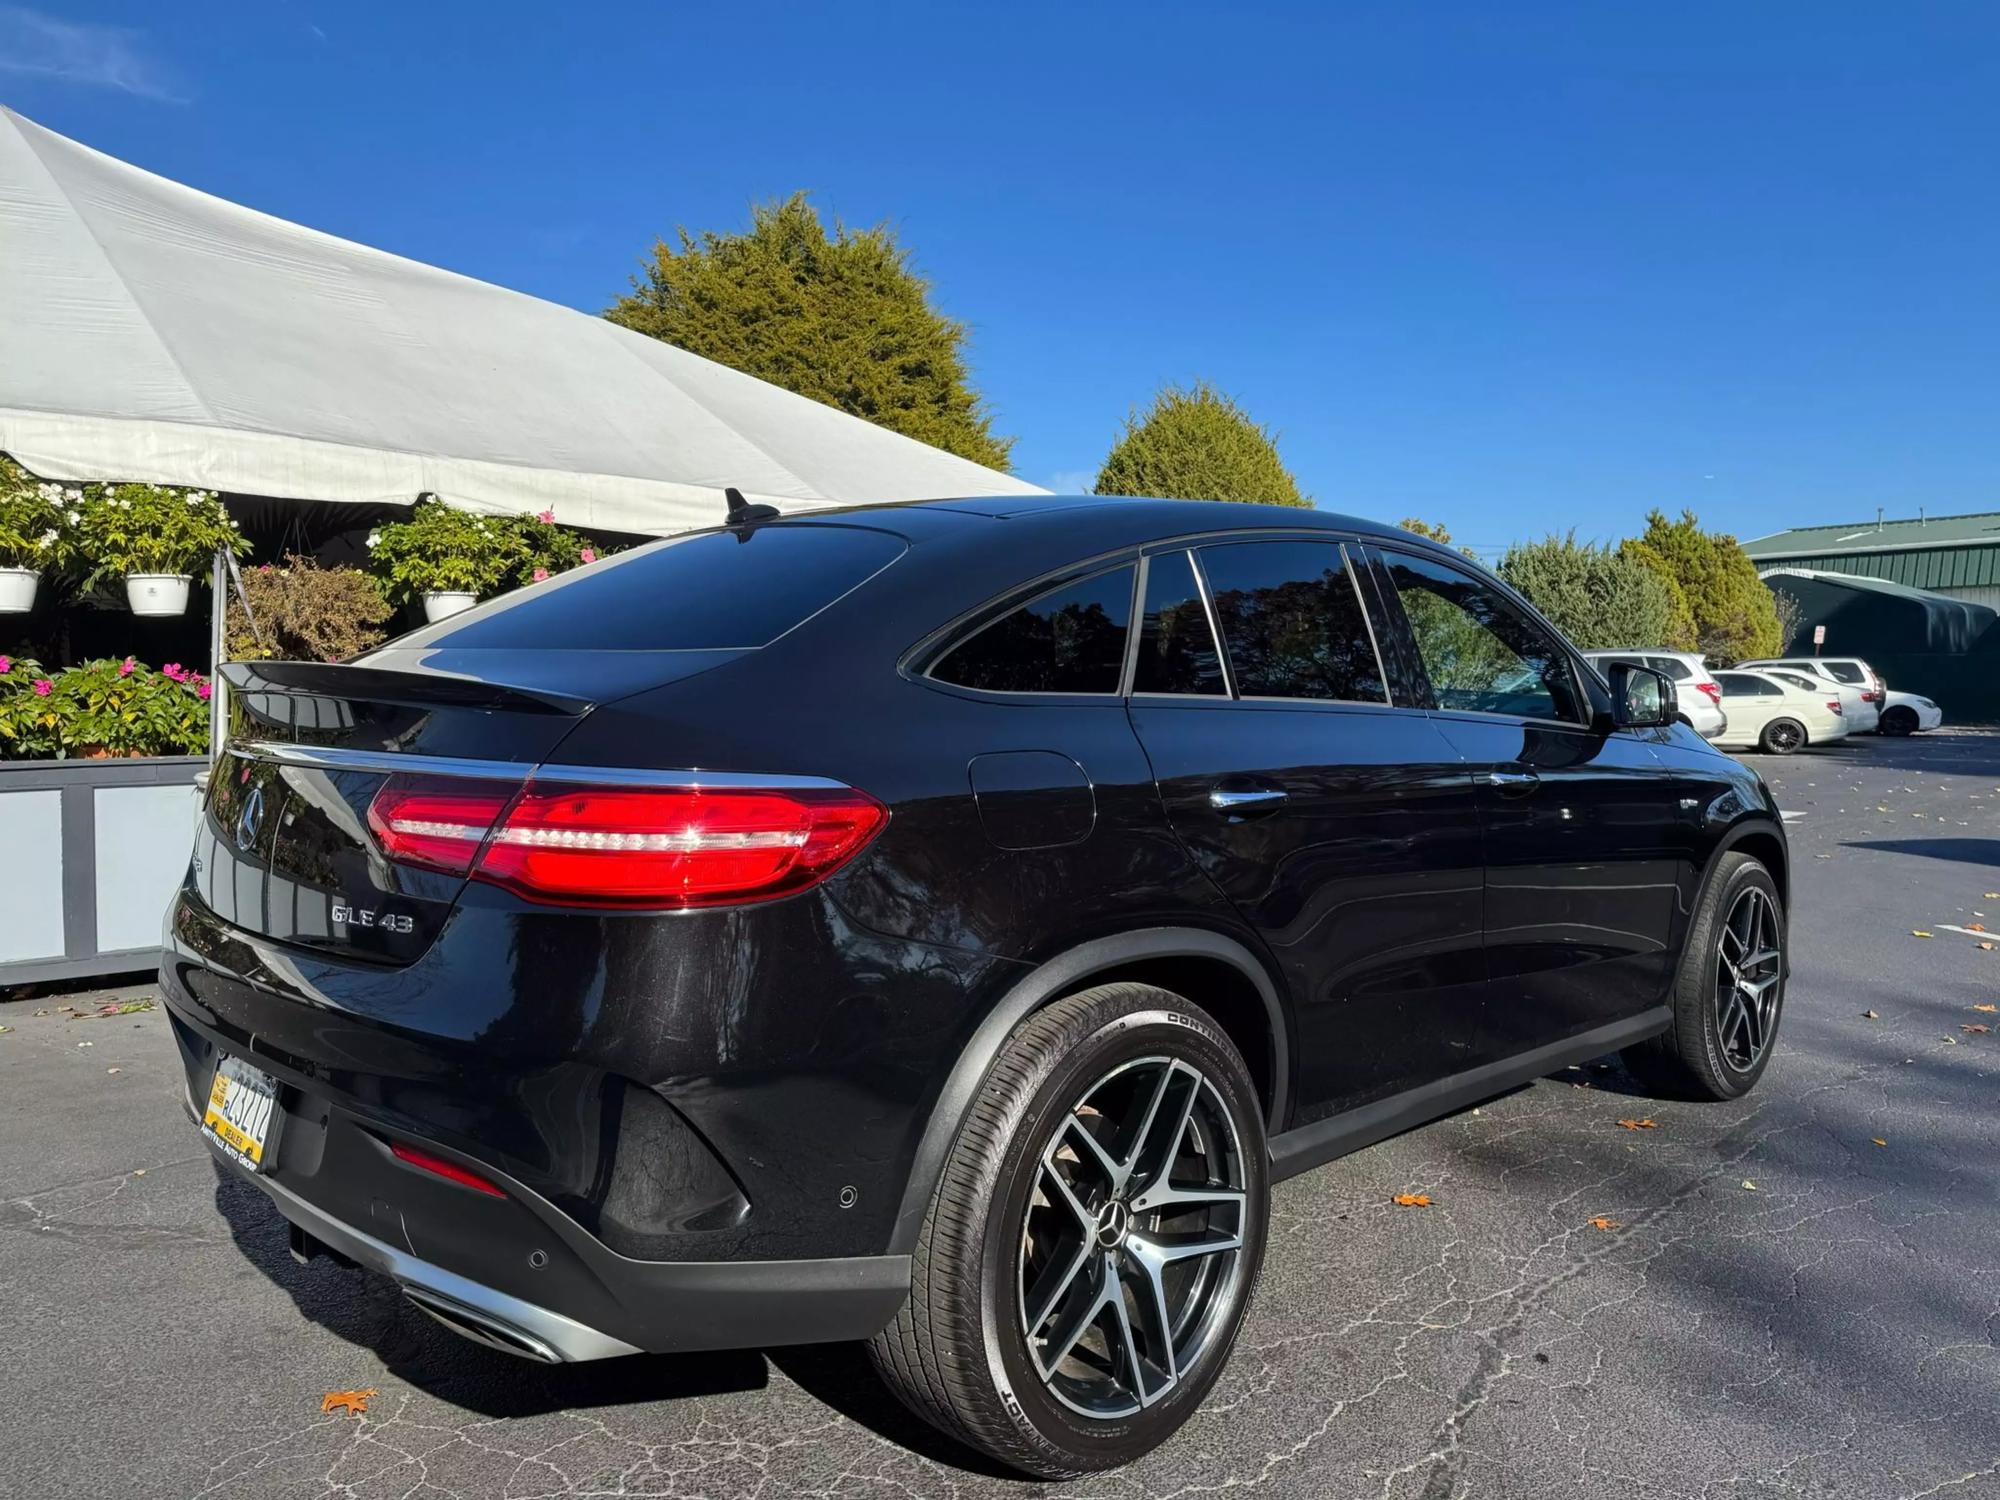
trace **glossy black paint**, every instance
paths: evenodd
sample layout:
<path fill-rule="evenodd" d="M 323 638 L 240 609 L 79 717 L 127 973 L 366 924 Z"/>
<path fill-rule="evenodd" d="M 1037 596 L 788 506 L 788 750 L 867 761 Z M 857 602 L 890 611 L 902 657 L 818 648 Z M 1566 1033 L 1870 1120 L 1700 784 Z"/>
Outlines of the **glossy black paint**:
<path fill-rule="evenodd" d="M 1413 1101 L 1446 1100 L 1529 1053 L 1646 1020 L 1662 1002 L 1699 885 L 1719 848 L 1744 838 L 1782 867 L 1783 826 L 1757 777 L 1680 728 L 1616 729 L 1604 685 L 1578 660 L 1571 667 L 1598 717 L 1570 727 L 1437 709 L 1374 550 L 1386 546 L 1462 561 L 1400 532 L 1316 512 L 1201 503 L 969 500 L 866 508 L 722 534 L 738 589 L 770 533 L 784 533 L 785 607 L 756 611 L 747 635 L 674 633 L 690 611 L 646 612 L 648 558 L 691 559 L 678 542 L 617 560 L 611 596 L 593 593 L 589 570 L 389 644 L 356 669 L 234 669 L 233 740 L 424 759 L 829 778 L 867 791 L 892 811 L 878 840 L 821 887 L 765 905 L 660 914 L 568 911 L 379 859 L 363 819 L 384 770 L 300 768 L 253 755 L 218 768 L 190 876 L 170 916 L 163 987 L 181 1033 L 192 1098 L 206 1094 L 216 1046 L 253 1055 L 285 1085 L 286 1137 L 273 1175 L 284 1189 L 341 1218 L 390 1226 L 424 1258 L 651 1348 L 711 1346 L 727 1320 L 711 1309 L 696 1334 L 642 1309 L 662 1267 L 868 1258 L 872 1293 L 845 1298 L 812 1281 L 827 1310 L 811 1336 L 860 1337 L 888 1318 L 878 1289 L 905 1251 L 969 1085 L 1026 1008 L 1114 974 L 1173 975 L 1229 1025 L 1264 1086 L 1277 1156 L 1304 1161 L 1362 1111 L 1406 1123 Z M 985 691 L 928 679 L 925 669 L 1024 599 L 1158 554 L 1261 537 L 1346 541 L 1385 703 Z M 411 1139 L 494 1175 L 518 1195 L 497 1207 L 394 1162 L 388 1139 Z M 331 933 L 335 903 L 410 916 L 409 930 Z M 806 565 L 816 530 L 839 537 L 847 582 L 832 589 Z M 1283 790 L 1275 809 L 1237 813 L 1210 805 L 1215 788 Z M 244 796 L 262 787 L 267 826 L 241 841 Z M 1217 664 L 1187 658 L 1173 670 L 1212 688 Z M 530 1247 L 568 1249 L 531 1274 Z"/>

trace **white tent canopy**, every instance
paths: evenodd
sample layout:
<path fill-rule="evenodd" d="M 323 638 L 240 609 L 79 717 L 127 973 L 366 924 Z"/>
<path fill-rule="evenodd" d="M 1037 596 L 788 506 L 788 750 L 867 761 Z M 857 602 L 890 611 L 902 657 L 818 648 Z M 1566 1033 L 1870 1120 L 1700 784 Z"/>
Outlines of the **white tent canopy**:
<path fill-rule="evenodd" d="M 0 108 L 0 449 L 45 478 L 142 480 L 285 498 L 407 503 L 426 491 L 465 508 L 504 513 L 552 508 L 563 523 L 652 534 L 716 523 L 726 485 L 790 511 L 828 504 L 1041 490 L 576 310 L 361 246 L 212 197 L 103 155 Z"/>

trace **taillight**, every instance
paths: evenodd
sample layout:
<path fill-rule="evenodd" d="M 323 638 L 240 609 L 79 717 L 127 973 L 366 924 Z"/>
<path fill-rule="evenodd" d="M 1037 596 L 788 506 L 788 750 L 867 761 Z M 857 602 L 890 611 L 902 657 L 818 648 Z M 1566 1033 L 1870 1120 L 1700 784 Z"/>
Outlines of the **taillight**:
<path fill-rule="evenodd" d="M 1860 696 L 1863 702 L 1872 703 L 1878 701 L 1878 694 L 1873 691 L 1863 691 Z"/>
<path fill-rule="evenodd" d="M 1827 701 L 1827 706 L 1829 710 L 1838 715 L 1844 715 L 1844 710 L 1841 701 L 1837 698 L 1832 698 Z"/>
<path fill-rule="evenodd" d="M 1696 684 L 1698 690 L 1706 695 L 1719 707 L 1721 703 L 1722 693 L 1719 684 L 1713 681 L 1702 681 Z"/>
<path fill-rule="evenodd" d="M 370 806 L 369 822 L 388 858 L 499 885 L 528 899 L 553 904 L 656 909 L 733 905 L 764 900 L 808 889 L 846 863 L 877 834 L 889 818 L 886 807 L 852 789 L 658 788 L 584 786 L 532 781 L 518 788 L 501 783 L 397 776 L 385 783 Z"/>

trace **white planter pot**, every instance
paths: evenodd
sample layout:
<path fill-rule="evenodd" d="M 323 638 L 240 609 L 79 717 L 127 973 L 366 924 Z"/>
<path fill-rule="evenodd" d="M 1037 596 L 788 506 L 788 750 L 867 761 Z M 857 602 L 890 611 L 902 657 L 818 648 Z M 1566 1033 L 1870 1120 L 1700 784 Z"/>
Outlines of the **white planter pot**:
<path fill-rule="evenodd" d="M 472 608 L 477 603 L 477 597 L 473 592 L 427 592 L 422 598 L 427 621 L 434 622 L 445 619 Z"/>
<path fill-rule="evenodd" d="M 126 577 L 125 584 L 129 607 L 134 616 L 151 617 L 179 616 L 186 613 L 192 575 L 133 574 Z"/>
<path fill-rule="evenodd" d="M 40 575 L 36 570 L 16 568 L 0 568 L 0 614 L 27 613 L 32 609 L 37 593 Z"/>

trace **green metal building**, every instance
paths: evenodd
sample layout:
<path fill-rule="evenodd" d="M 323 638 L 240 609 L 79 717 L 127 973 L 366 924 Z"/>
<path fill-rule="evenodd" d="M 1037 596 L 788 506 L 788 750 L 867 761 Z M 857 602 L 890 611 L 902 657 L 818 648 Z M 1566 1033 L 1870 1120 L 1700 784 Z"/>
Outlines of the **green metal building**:
<path fill-rule="evenodd" d="M 1976 514 L 1868 522 L 1799 528 L 1748 541 L 1743 545 L 1762 573 L 1777 568 L 1795 568 L 1876 578 L 1960 600 L 2000 609 L 2000 511 Z"/>

